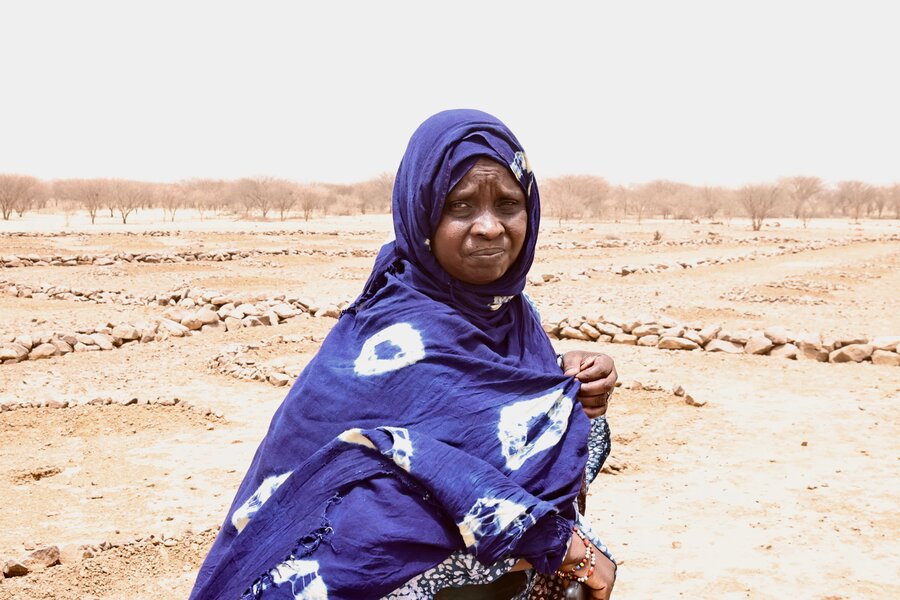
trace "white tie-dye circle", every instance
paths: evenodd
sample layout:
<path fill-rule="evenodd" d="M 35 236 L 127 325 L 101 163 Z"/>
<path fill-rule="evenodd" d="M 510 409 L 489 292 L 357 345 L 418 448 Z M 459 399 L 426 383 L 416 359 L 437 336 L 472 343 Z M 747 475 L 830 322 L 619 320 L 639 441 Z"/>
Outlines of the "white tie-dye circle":
<path fill-rule="evenodd" d="M 291 585 L 291 592 L 295 600 L 327 600 L 328 596 L 326 585 L 318 573 L 319 563 L 314 560 L 287 560 L 270 570 L 274 583 L 279 586 L 286 584 Z"/>
<path fill-rule="evenodd" d="M 357 375 L 367 376 L 378 375 L 403 368 L 422 360 L 425 356 L 424 346 L 420 333 L 408 323 L 397 323 L 386 328 L 375 334 L 364 343 L 361 351 L 354 363 L 354 370 Z M 379 358 L 377 354 L 377 347 L 384 343 L 389 343 L 399 349 L 392 358 Z"/>
<path fill-rule="evenodd" d="M 495 536 L 505 532 L 514 538 L 518 537 L 529 527 L 533 524 L 533 517 L 526 513 L 526 508 L 522 505 L 507 499 L 486 497 L 478 500 L 468 512 L 462 522 L 458 524 L 459 531 L 467 548 L 476 548 L 483 536 Z"/>
<path fill-rule="evenodd" d="M 539 397 L 514 403 L 501 409 L 498 427 L 498 435 L 506 465 L 511 470 L 518 470 L 528 458 L 557 444 L 567 429 L 567 423 L 573 407 L 573 402 L 558 389 Z M 539 433 L 530 431 L 530 424 L 541 417 L 546 417 L 548 422 Z"/>
<path fill-rule="evenodd" d="M 254 494 L 238 508 L 233 513 L 231 519 L 233 525 L 237 530 L 240 533 L 252 517 L 292 473 L 291 471 L 283 474 L 270 476 L 264 479 Z"/>
<path fill-rule="evenodd" d="M 393 447 L 384 454 L 392 458 L 395 463 L 407 472 L 411 472 L 411 460 L 413 453 L 413 447 L 409 435 L 409 431 L 404 428 L 386 426 L 382 428 L 391 434 L 393 439 Z"/>

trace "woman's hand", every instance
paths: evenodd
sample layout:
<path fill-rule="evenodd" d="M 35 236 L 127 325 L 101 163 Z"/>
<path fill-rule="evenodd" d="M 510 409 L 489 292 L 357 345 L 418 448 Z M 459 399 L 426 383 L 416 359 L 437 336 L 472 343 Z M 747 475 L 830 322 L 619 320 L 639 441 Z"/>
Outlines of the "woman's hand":
<path fill-rule="evenodd" d="M 610 599 L 616 576 L 616 565 L 596 548 L 593 549 L 596 557 L 595 569 L 592 575 L 585 584 L 590 588 L 592 599 L 601 600 L 608 600 Z"/>
<path fill-rule="evenodd" d="M 605 414 L 608 406 L 608 401 L 617 380 L 617 373 L 612 358 L 605 354 L 581 351 L 570 351 L 563 354 L 562 366 L 564 373 L 569 376 L 573 376 L 582 383 L 577 399 L 581 402 L 587 416 L 592 419 Z"/>
<path fill-rule="evenodd" d="M 617 566 L 595 546 L 591 544 L 591 549 L 595 558 L 595 564 L 593 573 L 583 585 L 587 586 L 590 590 L 590 598 L 597 600 L 609 600 L 615 582 Z M 584 558 L 586 550 L 583 541 L 577 536 L 573 536 L 565 558 L 560 568 L 568 570 L 574 567 Z M 582 577 L 587 571 L 587 567 L 575 573 Z"/>

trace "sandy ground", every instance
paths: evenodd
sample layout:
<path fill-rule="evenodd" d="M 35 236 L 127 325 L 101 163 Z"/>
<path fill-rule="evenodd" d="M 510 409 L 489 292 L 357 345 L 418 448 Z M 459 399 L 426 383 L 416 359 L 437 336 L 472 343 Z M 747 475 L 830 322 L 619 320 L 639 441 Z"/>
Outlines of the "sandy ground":
<path fill-rule="evenodd" d="M 898 490 L 900 369 L 869 364 L 834 364 L 605 345 L 626 385 L 617 390 L 608 416 L 614 433 L 613 460 L 622 470 L 601 475 L 590 491 L 589 513 L 621 563 L 616 598 L 900 598 Z M 138 399 L 139 405 L 24 409 L 0 413 L 0 557 L 17 558 L 45 545 L 111 544 L 91 559 L 0 582 L 0 598 L 185 598 L 240 479 L 285 390 L 216 373 L 208 363 L 230 343 L 255 343 L 280 334 L 310 334 L 320 341 L 335 320 L 297 318 L 279 326 L 214 332 L 187 338 L 0 366 L 0 401 Z M 722 324 L 734 329 L 779 325 L 837 336 L 900 334 L 900 242 L 861 243 L 854 237 L 900 233 L 898 221 L 851 223 L 833 220 L 812 222 L 808 229 L 786 220 L 755 235 L 740 221 L 720 225 L 657 221 L 641 223 L 545 223 L 535 273 L 566 273 L 588 267 L 731 256 L 812 240 L 844 240 L 842 246 L 771 258 L 653 274 L 570 278 L 528 289 L 545 315 L 620 315 L 665 314 L 680 320 Z M 93 227 L 82 215 L 34 215 L 0 224 L 0 254 L 167 252 L 219 248 L 376 249 L 387 238 L 390 220 L 383 215 L 298 221 L 241 222 L 179 213 L 171 224 L 152 213 L 139 213 L 127 227 L 106 218 Z M 372 258 L 256 256 L 232 262 L 12 268 L 0 271 L 0 279 L 30 285 L 45 283 L 88 289 L 119 290 L 137 296 L 188 286 L 267 295 L 293 293 L 322 302 L 353 298 L 367 278 Z M 0 296 L 0 334 L 54 331 L 144 318 L 157 312 L 151 308 Z M 257 359 L 301 366 L 315 353 L 317 342 L 300 342 L 259 350 Z M 678 247 L 574 248 L 576 244 L 611 239 L 649 242 L 657 230 L 664 240 L 686 240 Z M 727 296 L 735 291 L 819 299 L 822 303 L 737 301 Z M 668 391 L 677 383 L 708 404 L 693 408 Z M 73 233 L 65 236 L 9 236 L 13 231 Z M 712 232 L 723 240 L 714 247 L 693 243 Z M 663 391 L 629 389 L 634 381 L 659 384 Z M 179 398 L 175 406 L 141 405 L 145 401 Z M 183 407 L 185 402 L 212 409 L 219 417 Z M 177 234 L 161 237 L 140 233 L 166 230 Z M 564 341 L 560 350 L 586 345 Z M 781 286 L 796 281 L 805 291 Z"/>

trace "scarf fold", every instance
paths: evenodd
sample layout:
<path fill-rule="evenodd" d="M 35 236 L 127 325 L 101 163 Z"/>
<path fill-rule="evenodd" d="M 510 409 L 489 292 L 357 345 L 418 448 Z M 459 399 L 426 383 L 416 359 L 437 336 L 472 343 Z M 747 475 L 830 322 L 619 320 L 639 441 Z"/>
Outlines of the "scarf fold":
<path fill-rule="evenodd" d="M 587 456 L 588 420 L 575 400 L 579 383 L 562 375 L 537 314 L 521 293 L 536 247 L 540 205 L 537 190 L 520 145 L 502 123 L 484 112 L 459 110 L 436 114 L 416 130 L 401 164 L 394 189 L 393 210 L 396 240 L 383 247 L 361 295 L 338 321 L 279 407 L 238 491 L 218 537 L 200 571 L 191 598 L 379 598 L 463 548 L 487 565 L 510 556 L 527 559 L 541 572 L 555 571 L 565 554 Z M 430 253 L 430 238 L 440 218 L 445 195 L 482 155 L 507 165 L 528 195 L 529 226 L 522 253 L 502 279 L 486 286 L 469 285 L 449 277 Z"/>

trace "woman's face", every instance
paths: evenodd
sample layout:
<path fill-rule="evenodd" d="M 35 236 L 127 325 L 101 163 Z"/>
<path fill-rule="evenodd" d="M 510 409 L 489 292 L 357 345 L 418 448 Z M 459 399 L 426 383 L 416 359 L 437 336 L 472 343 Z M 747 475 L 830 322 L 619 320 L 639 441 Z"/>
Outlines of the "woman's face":
<path fill-rule="evenodd" d="M 433 254 L 440 265 L 453 277 L 468 284 L 483 285 L 496 281 L 510 268 L 520 254 L 526 236 L 528 218 L 525 193 L 506 167 L 490 159 L 481 157 L 445 198 L 442 216 L 431 241 Z"/>

